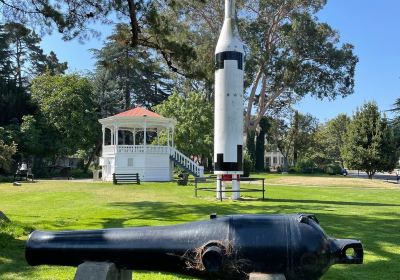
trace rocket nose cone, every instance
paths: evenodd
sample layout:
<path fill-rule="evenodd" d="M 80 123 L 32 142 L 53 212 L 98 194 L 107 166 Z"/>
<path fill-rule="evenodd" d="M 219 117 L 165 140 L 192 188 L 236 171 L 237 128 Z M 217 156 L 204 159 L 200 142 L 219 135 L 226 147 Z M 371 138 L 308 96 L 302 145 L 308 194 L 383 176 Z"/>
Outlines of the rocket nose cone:
<path fill-rule="evenodd" d="M 233 19 L 226 19 L 224 22 L 218 41 L 216 49 L 216 53 L 223 51 L 236 51 L 244 53 L 244 45 L 242 41 L 241 40 L 238 30 Z"/>

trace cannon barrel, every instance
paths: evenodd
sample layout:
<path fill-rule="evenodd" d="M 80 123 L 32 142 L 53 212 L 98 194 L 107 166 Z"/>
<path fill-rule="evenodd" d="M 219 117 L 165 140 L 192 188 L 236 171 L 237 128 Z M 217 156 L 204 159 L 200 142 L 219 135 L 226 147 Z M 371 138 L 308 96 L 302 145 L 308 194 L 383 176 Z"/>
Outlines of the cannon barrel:
<path fill-rule="evenodd" d="M 329 238 L 323 231 L 314 215 L 296 214 L 294 215 L 234 215 L 172 226 L 130 228 L 56 232 L 34 231 L 27 240 L 25 255 L 29 265 L 40 265 L 45 264 L 56 265 L 77 266 L 86 261 L 111 262 L 120 268 L 136 270 L 164 271 L 196 276 L 203 278 L 238 279 L 246 279 L 247 274 L 252 272 L 285 274 L 286 279 L 319 279 L 332 264 L 361 264 L 363 260 L 363 249 L 360 241 L 354 240 Z"/>

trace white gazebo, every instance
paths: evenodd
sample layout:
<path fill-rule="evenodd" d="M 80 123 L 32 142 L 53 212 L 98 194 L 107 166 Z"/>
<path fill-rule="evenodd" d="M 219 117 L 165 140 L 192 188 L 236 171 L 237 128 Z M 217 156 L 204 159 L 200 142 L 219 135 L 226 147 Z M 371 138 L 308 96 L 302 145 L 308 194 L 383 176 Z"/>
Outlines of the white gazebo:
<path fill-rule="evenodd" d="M 169 118 L 165 118 L 144 108 L 139 107 L 99 120 L 102 125 L 103 141 L 102 156 L 99 163 L 102 167 L 102 177 L 104 181 L 112 181 L 112 173 L 123 174 L 128 174 L 139 173 L 140 180 L 145 181 L 171 181 L 174 164 L 179 165 L 195 176 L 202 177 L 204 173 L 204 168 L 196 163 L 174 148 L 174 129 L 176 124 L 176 120 Z"/>

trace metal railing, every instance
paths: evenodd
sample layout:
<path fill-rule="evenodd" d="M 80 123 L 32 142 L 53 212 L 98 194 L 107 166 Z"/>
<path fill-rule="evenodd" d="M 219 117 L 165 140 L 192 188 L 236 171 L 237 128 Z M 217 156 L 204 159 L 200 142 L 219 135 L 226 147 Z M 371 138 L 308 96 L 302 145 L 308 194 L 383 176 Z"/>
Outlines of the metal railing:
<path fill-rule="evenodd" d="M 210 192 L 219 193 L 219 198 L 221 202 L 223 199 L 223 193 L 239 193 L 262 192 L 262 200 L 264 200 L 266 191 L 265 186 L 265 178 L 255 178 L 241 177 L 240 179 L 236 179 L 230 180 L 231 182 L 234 180 L 238 180 L 241 182 L 260 182 L 260 184 L 251 184 L 251 188 L 242 184 L 239 190 L 233 190 L 231 186 L 227 186 L 218 190 L 214 187 L 207 186 L 205 187 L 200 187 L 199 184 L 203 184 L 212 183 L 214 184 L 221 180 L 213 176 L 206 178 L 195 178 L 195 186 L 194 190 L 195 194 L 195 197 L 198 197 L 198 191 L 203 191 Z M 256 187 L 261 185 L 261 188 L 256 188 Z"/>

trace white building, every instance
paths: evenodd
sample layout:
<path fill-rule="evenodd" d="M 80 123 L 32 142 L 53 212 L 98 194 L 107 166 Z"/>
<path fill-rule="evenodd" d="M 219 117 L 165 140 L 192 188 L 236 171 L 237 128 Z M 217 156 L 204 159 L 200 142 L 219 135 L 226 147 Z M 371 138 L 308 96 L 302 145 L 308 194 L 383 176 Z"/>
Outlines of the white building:
<path fill-rule="evenodd" d="M 140 181 L 171 181 L 173 169 L 175 164 L 180 166 L 190 173 L 199 177 L 203 177 L 204 173 L 204 168 L 200 166 L 180 152 L 174 146 L 174 129 L 176 124 L 176 120 L 163 117 L 146 109 L 138 107 L 98 121 L 102 124 L 103 140 L 102 156 L 99 163 L 102 167 L 102 177 L 104 181 L 112 181 L 112 173 L 121 174 L 128 174 L 139 173 Z M 161 137 L 164 141 L 160 141 Z"/>
<path fill-rule="evenodd" d="M 265 167 L 269 167 L 271 170 L 275 170 L 279 167 L 284 165 L 284 158 L 281 152 L 277 149 L 272 149 L 274 150 L 266 151 L 265 154 Z"/>

